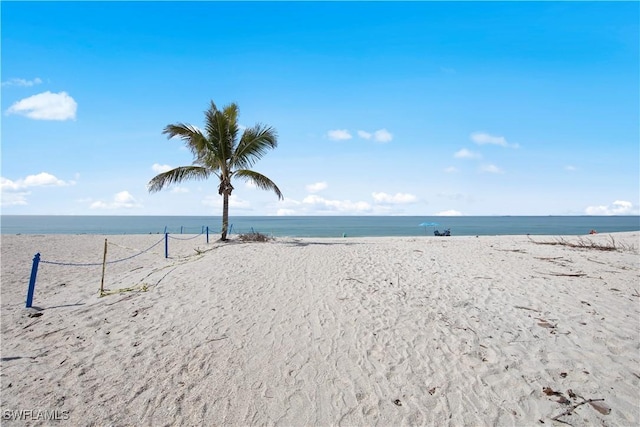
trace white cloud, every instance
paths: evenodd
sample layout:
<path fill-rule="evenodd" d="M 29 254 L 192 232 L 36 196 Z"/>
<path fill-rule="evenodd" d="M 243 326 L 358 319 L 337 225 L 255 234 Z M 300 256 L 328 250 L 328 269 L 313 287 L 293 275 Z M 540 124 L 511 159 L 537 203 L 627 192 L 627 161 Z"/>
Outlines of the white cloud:
<path fill-rule="evenodd" d="M 53 93 L 47 91 L 21 100 L 15 103 L 7 110 L 7 114 L 16 114 L 25 116 L 32 119 L 41 120 L 67 120 L 76 118 L 77 102 L 65 92 Z"/>
<path fill-rule="evenodd" d="M 296 215 L 296 211 L 291 209 L 281 208 L 279 210 L 278 208 L 276 215 L 279 216 L 291 216 Z"/>
<path fill-rule="evenodd" d="M 95 201 L 90 205 L 90 209 L 108 209 L 110 208 L 109 204 L 102 201 Z"/>
<path fill-rule="evenodd" d="M 385 129 L 381 129 L 374 132 L 374 140 L 378 142 L 385 143 L 389 142 L 393 139 L 393 135 Z"/>
<path fill-rule="evenodd" d="M 45 187 L 62 187 L 71 186 L 76 184 L 74 180 L 66 181 L 62 180 L 51 174 L 46 172 L 27 176 L 14 181 L 0 176 L 1 206 L 12 206 L 27 205 L 27 196 L 31 195 L 31 191 L 25 191 L 32 188 Z M 75 177 L 80 177 L 77 173 Z"/>
<path fill-rule="evenodd" d="M 1 83 L 1 86 L 13 86 L 30 87 L 42 83 L 42 80 L 40 78 L 36 77 L 36 78 L 32 80 L 28 80 L 20 78 L 13 78 L 8 80 Z"/>
<path fill-rule="evenodd" d="M 30 192 L 11 192 L 11 193 L 3 191 L 0 200 L 0 206 L 6 207 L 8 206 L 12 206 L 27 205 L 26 196 L 30 195 Z"/>
<path fill-rule="evenodd" d="M 481 166 L 480 171 L 483 172 L 488 173 L 501 174 L 505 172 L 493 164 L 487 164 L 489 165 L 485 165 Z"/>
<path fill-rule="evenodd" d="M 476 158 L 481 158 L 481 156 L 479 153 L 473 152 L 467 149 L 462 149 L 453 154 L 455 158 L 465 158 L 469 159 Z"/>
<path fill-rule="evenodd" d="M 368 140 L 372 139 L 376 142 L 385 143 L 392 141 L 393 136 L 388 130 L 384 129 L 379 129 L 372 133 L 362 130 L 358 130 L 357 133 L 358 137 Z M 327 133 L 328 137 L 333 140 L 344 140 L 353 139 L 351 134 L 346 128 L 341 130 L 332 130 Z"/>
<path fill-rule="evenodd" d="M 371 139 L 372 135 L 371 133 L 362 130 L 358 130 L 357 133 L 359 137 L 367 140 Z"/>
<path fill-rule="evenodd" d="M 447 211 L 442 211 L 435 214 L 435 216 L 462 216 L 462 213 L 458 211 L 454 210 L 445 210 Z"/>
<path fill-rule="evenodd" d="M 19 188 L 25 188 L 25 187 L 17 182 L 7 179 L 3 177 L 0 177 L 0 188 L 1 188 L 3 192 L 8 191 L 17 191 L 21 189 Z"/>
<path fill-rule="evenodd" d="M 500 136 L 494 136 L 487 133 L 481 132 L 475 132 L 470 135 L 472 141 L 479 145 L 485 145 L 487 144 L 492 145 L 496 145 L 504 147 L 518 148 L 518 144 L 512 144 L 507 141 L 504 137 Z"/>
<path fill-rule="evenodd" d="M 114 201 L 118 204 L 124 205 L 132 203 L 136 202 L 135 201 L 134 197 L 127 191 L 123 191 L 118 193 L 114 196 Z"/>
<path fill-rule="evenodd" d="M 350 134 L 348 130 L 344 129 L 343 130 L 337 129 L 339 130 L 331 130 L 327 132 L 327 136 L 332 140 L 347 140 L 352 139 L 352 135 Z"/>
<path fill-rule="evenodd" d="M 26 187 L 45 186 L 51 185 L 54 186 L 64 186 L 69 185 L 65 182 L 57 178 L 53 175 L 43 172 L 36 175 L 31 175 L 27 176 L 24 180 L 24 184 Z"/>
<path fill-rule="evenodd" d="M 250 202 L 240 199 L 237 195 L 233 194 L 229 196 L 229 205 L 230 209 L 238 209 L 245 210 L 251 208 Z M 223 205 L 223 197 L 219 195 L 212 195 L 205 197 L 202 201 L 203 205 L 222 209 Z"/>
<path fill-rule="evenodd" d="M 252 181 L 245 181 L 244 186 L 248 189 L 257 189 L 257 188 L 256 184 Z"/>
<path fill-rule="evenodd" d="M 159 174 L 159 173 L 163 173 L 173 169 L 173 167 L 169 165 L 163 165 L 156 163 L 154 163 L 151 168 L 153 171 Z"/>
<path fill-rule="evenodd" d="M 298 213 L 297 209 L 301 207 L 302 203 L 296 200 L 290 198 L 286 198 L 282 200 L 277 201 L 278 211 L 282 215 L 294 215 Z"/>
<path fill-rule="evenodd" d="M 310 184 L 305 187 L 307 191 L 311 193 L 315 193 L 326 189 L 328 186 L 326 182 L 320 182 L 316 183 Z"/>
<path fill-rule="evenodd" d="M 568 165 L 564 167 L 565 170 L 571 172 L 576 171 L 577 169 L 576 167 L 571 165 Z"/>
<path fill-rule="evenodd" d="M 458 169 L 456 167 L 450 166 L 444 169 L 445 174 L 446 173 L 454 173 L 458 172 Z"/>
<path fill-rule="evenodd" d="M 326 210 L 351 213 L 359 213 L 371 211 L 371 205 L 366 202 L 353 202 L 349 200 L 329 200 L 316 195 L 309 195 L 303 199 L 302 203 L 311 207 L 321 210 Z"/>
<path fill-rule="evenodd" d="M 402 204 L 413 203 L 417 201 L 417 197 L 414 195 L 406 193 L 397 193 L 394 195 L 390 195 L 383 192 L 375 192 L 371 194 L 375 203 L 386 204 Z"/>
<path fill-rule="evenodd" d="M 90 205 L 90 209 L 128 209 L 142 207 L 129 192 L 125 190 L 115 194 L 112 201 L 108 202 L 100 201 L 95 201 Z"/>
<path fill-rule="evenodd" d="M 74 185 L 75 181 L 70 181 L 66 182 L 57 178 L 53 175 L 45 172 L 34 175 L 29 175 L 23 179 L 19 179 L 15 181 L 10 180 L 0 176 L 0 187 L 3 192 L 8 191 L 17 191 L 31 187 L 52 186 L 65 186 Z"/>
<path fill-rule="evenodd" d="M 639 211 L 637 207 L 634 208 L 633 204 L 628 201 L 615 200 L 612 205 L 602 206 L 590 206 L 585 209 L 585 213 L 588 215 L 637 215 Z"/>

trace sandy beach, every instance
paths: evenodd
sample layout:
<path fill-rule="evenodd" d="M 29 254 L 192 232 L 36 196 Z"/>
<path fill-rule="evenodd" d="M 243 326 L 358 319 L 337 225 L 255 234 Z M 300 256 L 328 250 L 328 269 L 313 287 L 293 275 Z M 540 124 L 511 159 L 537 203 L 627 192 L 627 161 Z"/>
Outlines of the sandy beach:
<path fill-rule="evenodd" d="M 166 260 L 162 235 L 3 235 L 1 242 L 1 391 L 2 425 L 138 426 L 142 425 L 305 426 L 514 426 L 557 425 L 640 426 L 640 232 L 587 236 L 403 237 L 312 239 L 280 238 L 266 243 L 206 242 L 203 235 L 189 240 L 171 239 Z M 41 255 L 32 309 L 24 307 L 34 253 Z M 105 273 L 106 296 L 99 295 L 105 237 L 108 241 L 108 261 Z M 618 250 L 577 247 L 586 244 L 615 245 Z"/>

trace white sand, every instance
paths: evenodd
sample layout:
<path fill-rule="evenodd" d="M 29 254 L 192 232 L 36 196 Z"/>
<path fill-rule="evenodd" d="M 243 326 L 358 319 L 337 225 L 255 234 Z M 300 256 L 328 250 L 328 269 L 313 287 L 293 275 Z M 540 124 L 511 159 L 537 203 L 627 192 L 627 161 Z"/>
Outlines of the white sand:
<path fill-rule="evenodd" d="M 6 419 L 14 410 L 61 411 L 66 419 L 54 425 L 175 425 L 388 426 L 407 425 L 466 426 L 563 425 L 552 419 L 587 399 L 597 399 L 603 414 L 587 402 L 559 419 L 574 425 L 640 426 L 640 233 L 615 233 L 616 243 L 635 246 L 635 250 L 605 251 L 535 244 L 526 236 L 309 239 L 280 239 L 267 243 L 205 243 L 203 236 L 187 241 L 170 240 L 170 258 L 165 260 L 163 243 L 135 258 L 106 266 L 106 289 L 147 286 L 149 290 L 99 297 L 101 267 L 77 267 L 40 264 L 33 309 L 24 308 L 33 254 L 40 252 L 44 261 L 101 263 L 105 236 L 77 235 L 57 236 L 3 235 L 1 242 L 1 408 Z M 109 236 L 109 260 L 132 256 L 158 242 L 162 235 Z M 607 243 L 612 235 L 595 235 L 582 238 Z M 38 422 L 4 420 L 3 425 L 33 425 Z M 531 236 L 537 242 L 556 242 L 558 237 Z M 545 395 L 546 386 L 562 395 Z"/>

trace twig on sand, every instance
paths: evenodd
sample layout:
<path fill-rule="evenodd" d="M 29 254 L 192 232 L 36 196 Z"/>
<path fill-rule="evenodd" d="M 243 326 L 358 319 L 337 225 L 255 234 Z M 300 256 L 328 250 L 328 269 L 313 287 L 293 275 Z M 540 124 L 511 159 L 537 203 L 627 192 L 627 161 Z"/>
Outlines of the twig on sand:
<path fill-rule="evenodd" d="M 588 275 L 584 273 L 549 273 L 547 274 L 555 276 L 574 277 L 584 277 Z"/>
<path fill-rule="evenodd" d="M 582 405 L 593 402 L 604 401 L 604 399 L 589 399 L 587 400 L 582 397 L 583 401 L 573 405 L 562 413 L 550 419 L 563 423 L 571 425 L 571 424 L 558 418 L 569 415 L 572 415 L 575 410 Z M 606 411 L 602 412 L 603 410 L 597 408 L 601 408 L 600 406 L 596 407 L 597 406 L 591 405 L 593 406 L 602 413 L 607 413 Z"/>
<path fill-rule="evenodd" d="M 345 280 L 354 280 L 358 282 L 359 283 L 363 284 L 363 282 L 357 279 L 353 278 L 348 278 Z"/>
<path fill-rule="evenodd" d="M 208 340 L 207 342 L 219 341 L 225 339 L 229 338 L 225 335 L 220 336 L 222 337 L 217 338 L 213 338 Z"/>
<path fill-rule="evenodd" d="M 533 311 L 538 312 L 540 312 L 540 310 L 535 309 L 523 306 L 514 306 L 515 308 L 520 309 Z"/>
<path fill-rule="evenodd" d="M 201 255 L 213 250 L 217 248 L 213 248 L 205 249 L 195 248 L 194 251 L 195 251 L 197 255 Z"/>
<path fill-rule="evenodd" d="M 157 287 L 162 280 L 167 277 L 170 273 L 174 271 L 177 267 L 175 267 L 169 271 L 164 275 L 156 282 L 154 286 Z"/>
<path fill-rule="evenodd" d="M 31 323 L 24 327 L 23 328 L 23 329 L 27 329 L 34 325 L 40 321 L 40 319 L 37 320 Z"/>
<path fill-rule="evenodd" d="M 572 405 L 566 410 L 560 414 L 550 419 L 566 424 L 571 425 L 570 423 L 562 420 L 560 418 L 568 415 L 572 415 L 577 408 L 585 404 L 589 403 L 593 409 L 604 415 L 608 415 L 612 410 L 605 404 L 599 404 L 594 402 L 602 402 L 606 399 L 586 399 L 570 389 L 566 391 L 570 398 L 578 398 L 583 400 Z M 543 392 L 549 396 L 560 396 L 560 399 L 556 402 L 568 405 L 571 403 L 563 394 L 562 392 L 555 391 L 548 387 L 544 387 Z"/>

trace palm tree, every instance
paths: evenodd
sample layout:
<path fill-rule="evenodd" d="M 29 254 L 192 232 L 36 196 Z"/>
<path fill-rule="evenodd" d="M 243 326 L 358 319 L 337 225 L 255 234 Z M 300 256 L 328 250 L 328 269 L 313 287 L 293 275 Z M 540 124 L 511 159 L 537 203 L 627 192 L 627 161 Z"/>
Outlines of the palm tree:
<path fill-rule="evenodd" d="M 281 191 L 271 179 L 250 169 L 254 163 L 265 155 L 268 149 L 277 148 L 277 135 L 275 129 L 258 123 L 250 128 L 246 128 L 239 137 L 238 114 L 238 108 L 235 103 L 229 104 L 219 111 L 212 100 L 210 106 L 205 113 L 205 132 L 192 125 L 179 123 L 166 126 L 163 132 L 170 139 L 174 137 L 180 137 L 195 157 L 191 166 L 181 166 L 155 176 L 148 184 L 149 193 L 156 192 L 173 183 L 177 183 L 190 179 L 208 179 L 212 174 L 219 178 L 218 193 L 223 196 L 223 206 L 221 240 L 227 241 L 229 197 L 234 189 L 231 180 L 235 177 L 251 182 L 258 188 L 275 192 L 279 199 L 283 198 Z"/>

